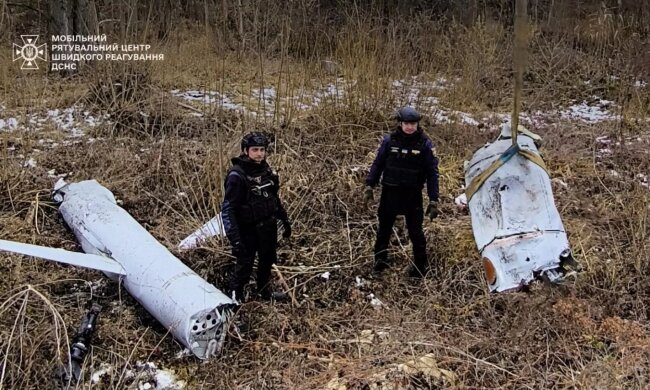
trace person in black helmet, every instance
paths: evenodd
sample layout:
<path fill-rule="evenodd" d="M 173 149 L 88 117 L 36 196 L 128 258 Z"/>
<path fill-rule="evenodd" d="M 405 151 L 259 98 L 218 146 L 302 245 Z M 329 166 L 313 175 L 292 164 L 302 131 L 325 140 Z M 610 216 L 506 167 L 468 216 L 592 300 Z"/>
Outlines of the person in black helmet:
<path fill-rule="evenodd" d="M 270 281 L 272 265 L 277 261 L 277 221 L 281 220 L 283 227 L 283 237 L 288 239 L 291 235 L 291 224 L 279 197 L 279 178 L 271 169 L 266 160 L 267 151 L 270 141 L 264 133 L 254 132 L 244 136 L 241 142 L 241 154 L 231 160 L 233 165 L 226 175 L 224 201 L 222 207 L 222 216 L 224 228 L 232 247 L 232 254 L 237 260 L 229 285 L 229 293 L 232 298 L 239 301 L 243 300 L 243 290 L 250 278 L 256 253 L 258 254 L 257 283 L 257 294 L 263 299 L 286 300 L 286 293 L 273 292 Z"/>
<path fill-rule="evenodd" d="M 374 273 L 380 273 L 389 266 L 387 251 L 391 232 L 397 215 L 404 215 L 410 239 L 413 246 L 413 265 L 409 273 L 409 277 L 420 277 L 426 274 L 428 267 L 425 238 L 422 227 L 423 221 L 423 207 L 422 188 L 426 181 L 429 200 L 426 212 L 431 221 L 438 216 L 439 185 L 438 180 L 438 160 L 433 153 L 433 143 L 423 132 L 419 124 L 421 116 L 413 107 L 405 107 L 398 110 L 397 117 L 399 125 L 394 131 L 384 137 L 375 158 L 366 181 L 365 200 L 366 204 L 373 199 L 373 189 L 381 180 L 382 189 L 378 212 L 379 223 L 374 251 Z"/>

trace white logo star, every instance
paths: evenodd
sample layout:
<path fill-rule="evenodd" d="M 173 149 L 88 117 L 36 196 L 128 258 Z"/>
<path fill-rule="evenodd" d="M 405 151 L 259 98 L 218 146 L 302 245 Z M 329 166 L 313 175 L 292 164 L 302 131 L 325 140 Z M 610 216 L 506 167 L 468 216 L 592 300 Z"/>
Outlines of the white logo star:
<path fill-rule="evenodd" d="M 13 62 L 20 59 L 24 60 L 21 66 L 21 70 L 35 70 L 39 68 L 36 61 L 38 59 L 45 61 L 46 51 L 46 44 L 44 44 L 37 46 L 36 43 L 39 37 L 38 35 L 21 35 L 23 46 L 13 43 Z"/>

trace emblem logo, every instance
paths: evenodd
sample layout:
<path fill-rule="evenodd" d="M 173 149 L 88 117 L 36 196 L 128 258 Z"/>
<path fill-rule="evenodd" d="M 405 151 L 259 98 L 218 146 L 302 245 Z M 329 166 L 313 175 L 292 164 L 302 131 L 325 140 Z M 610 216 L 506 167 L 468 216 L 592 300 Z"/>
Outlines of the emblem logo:
<path fill-rule="evenodd" d="M 39 37 L 38 35 L 21 35 L 21 37 L 23 44 L 22 46 L 18 44 L 14 43 L 12 52 L 13 56 L 13 61 L 23 60 L 21 67 L 22 70 L 34 70 L 38 69 L 37 60 L 41 60 L 45 61 L 46 49 L 46 44 L 36 45 Z"/>

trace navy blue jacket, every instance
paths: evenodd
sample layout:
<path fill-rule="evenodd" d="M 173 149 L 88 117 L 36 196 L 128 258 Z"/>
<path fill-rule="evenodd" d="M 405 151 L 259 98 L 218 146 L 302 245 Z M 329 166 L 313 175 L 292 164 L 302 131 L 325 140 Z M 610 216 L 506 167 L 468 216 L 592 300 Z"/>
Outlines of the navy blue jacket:
<path fill-rule="evenodd" d="M 418 127 L 417 131 L 426 138 L 420 151 L 424 156 L 422 168 L 425 174 L 427 186 L 427 193 L 430 201 L 439 201 L 439 182 L 438 159 L 433 153 L 433 144 L 431 140 L 422 133 L 422 129 Z M 378 184 L 386 166 L 386 162 L 389 154 L 389 146 L 391 139 L 391 133 L 384 136 L 375 159 L 372 164 L 366 183 L 369 187 L 374 187 Z M 402 130 L 398 128 L 396 131 L 401 132 Z"/>

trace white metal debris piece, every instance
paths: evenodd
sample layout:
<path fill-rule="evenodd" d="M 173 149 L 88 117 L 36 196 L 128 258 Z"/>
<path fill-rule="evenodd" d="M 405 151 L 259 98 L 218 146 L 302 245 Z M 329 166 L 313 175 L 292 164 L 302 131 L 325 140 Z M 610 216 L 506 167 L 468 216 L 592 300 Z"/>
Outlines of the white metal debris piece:
<path fill-rule="evenodd" d="M 222 346 L 235 303 L 224 294 L 193 271 L 172 254 L 123 209 L 119 207 L 112 193 L 94 180 L 68 184 L 60 179 L 55 186 L 54 200 L 60 202 L 59 211 L 87 254 L 92 254 L 85 266 L 105 271 L 108 276 L 115 279 L 121 275 L 122 283 L 129 293 L 179 341 L 201 360 L 218 354 Z M 97 256 L 107 257 L 105 264 L 98 265 Z M 119 265 L 123 271 L 107 267 L 116 267 L 111 260 Z M 38 253 L 28 253 L 37 256 L 51 258 Z"/>
<path fill-rule="evenodd" d="M 125 276 L 126 272 L 120 264 L 109 257 L 69 251 L 56 248 L 52 248 L 4 240 L 0 240 L 0 250 L 12 252 L 30 256 L 42 258 L 76 266 L 99 270 L 109 274 Z"/>
<path fill-rule="evenodd" d="M 195 248 L 208 238 L 215 236 L 225 236 L 225 230 L 223 226 L 223 221 L 220 212 L 218 215 L 210 220 L 201 227 L 180 242 L 178 248 L 182 250 L 187 250 Z"/>
<path fill-rule="evenodd" d="M 57 190 L 55 200 L 61 201 L 59 210 L 81 244 L 83 250 L 87 253 L 109 256 L 119 262 L 126 271 L 123 284 L 133 297 L 184 345 L 200 358 L 207 358 L 219 351 L 226 332 L 224 326 L 228 322 L 233 301 L 185 265 L 153 237 L 124 210 L 118 206 L 112 193 L 95 180 L 65 185 Z"/>
<path fill-rule="evenodd" d="M 465 193 L 464 193 L 456 197 L 454 201 L 456 205 L 458 210 L 465 210 L 467 207 L 467 198 Z"/>
<path fill-rule="evenodd" d="M 499 292 L 519 289 L 538 277 L 547 279 L 552 282 L 559 281 L 565 273 L 562 267 L 566 262 L 575 265 L 565 230 L 554 202 L 549 174 L 541 167 L 517 153 L 490 176 L 469 200 L 469 206 L 474 236 L 478 248 L 482 256 L 490 290 Z M 486 169 L 512 145 L 510 123 L 502 125 L 500 137 L 493 143 L 489 143 L 476 151 L 465 169 L 465 182 L 468 187 L 473 179 Z M 521 133 L 517 138 L 520 148 L 539 155 L 533 133 Z"/>
<path fill-rule="evenodd" d="M 199 246 L 209 238 L 217 236 L 226 237 L 226 235 L 221 212 L 219 214 L 207 222 L 197 230 L 181 241 L 178 245 L 178 250 L 189 250 L 197 248 Z M 283 229 L 281 222 L 278 219 L 278 235 Z"/>

